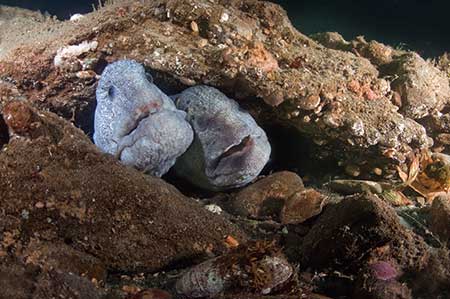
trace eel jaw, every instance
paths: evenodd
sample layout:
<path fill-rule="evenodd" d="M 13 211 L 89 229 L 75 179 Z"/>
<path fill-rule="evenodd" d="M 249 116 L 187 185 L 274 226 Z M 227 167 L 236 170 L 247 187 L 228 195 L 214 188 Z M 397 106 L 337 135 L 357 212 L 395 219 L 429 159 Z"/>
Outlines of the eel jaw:
<path fill-rule="evenodd" d="M 210 179 L 214 180 L 221 176 L 228 176 L 245 166 L 247 161 L 248 156 L 254 149 L 256 145 L 255 137 L 248 135 L 242 139 L 239 143 L 231 146 L 215 160 L 213 165 L 211 174 Z M 234 169 L 232 170 L 230 174 L 230 169 Z"/>

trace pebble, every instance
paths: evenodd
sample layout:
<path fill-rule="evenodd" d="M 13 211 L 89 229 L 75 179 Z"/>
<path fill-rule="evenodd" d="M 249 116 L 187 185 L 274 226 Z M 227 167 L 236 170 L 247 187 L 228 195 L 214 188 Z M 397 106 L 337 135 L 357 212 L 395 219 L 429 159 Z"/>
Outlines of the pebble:
<path fill-rule="evenodd" d="M 232 213 L 246 217 L 257 219 L 263 219 L 274 215 L 278 215 L 287 199 L 298 191 L 304 190 L 304 186 L 301 178 L 295 173 L 287 171 L 282 171 L 270 175 L 258 181 L 237 193 L 230 201 L 230 206 Z"/>
<path fill-rule="evenodd" d="M 190 24 L 191 29 L 194 33 L 198 33 L 199 31 L 198 24 L 194 21 L 193 20 Z"/>
<path fill-rule="evenodd" d="M 321 213 L 323 208 L 327 201 L 327 196 L 316 190 L 312 188 L 309 188 L 302 191 L 297 192 L 286 200 L 286 201 L 280 215 L 281 223 L 284 224 L 299 224 Z"/>
<path fill-rule="evenodd" d="M 215 204 L 209 204 L 205 206 L 205 209 L 215 214 L 220 215 L 223 211 L 221 207 Z"/>
<path fill-rule="evenodd" d="M 84 19 L 84 15 L 78 13 L 76 14 L 75 14 L 70 17 L 70 21 L 76 22 L 82 19 L 83 17 Z"/>
<path fill-rule="evenodd" d="M 364 180 L 334 180 L 324 185 L 333 191 L 344 194 L 348 195 L 358 193 L 362 193 L 366 191 L 369 191 L 376 194 L 382 194 L 383 190 L 382 186 L 376 182 Z"/>
<path fill-rule="evenodd" d="M 345 167 L 345 172 L 349 175 L 354 177 L 358 177 L 361 173 L 359 166 L 351 164 L 350 164 Z"/>

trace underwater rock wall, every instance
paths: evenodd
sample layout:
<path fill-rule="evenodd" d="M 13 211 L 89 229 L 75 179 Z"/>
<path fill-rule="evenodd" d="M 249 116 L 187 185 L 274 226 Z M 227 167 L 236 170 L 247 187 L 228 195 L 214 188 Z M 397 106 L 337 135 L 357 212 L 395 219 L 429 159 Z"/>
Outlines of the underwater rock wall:
<path fill-rule="evenodd" d="M 76 21 L 59 22 L 39 40 L 35 38 L 36 33 L 49 25 L 45 22 L 26 32 L 29 38 L 15 44 L 16 48 L 7 52 L 0 62 L 0 79 L 14 83 L 21 94 L 40 107 L 49 109 L 67 118 L 72 118 L 78 126 L 92 135 L 92 118 L 95 98 L 94 91 L 100 74 L 107 63 L 123 58 L 131 58 L 143 63 L 147 70 L 156 73 L 154 80 L 177 92 L 188 86 L 206 84 L 220 89 L 247 106 L 260 124 L 279 123 L 296 128 L 316 144 L 316 156 L 321 158 L 333 155 L 344 168 L 348 166 L 361 168 L 360 173 L 370 173 L 375 168 L 384 170 L 383 175 L 393 175 L 392 164 L 403 163 L 413 151 L 431 146 L 432 142 L 421 125 L 403 115 L 393 103 L 389 78 L 381 78 L 379 70 L 361 55 L 327 48 L 300 33 L 292 27 L 284 11 L 278 5 L 256 1 L 224 1 L 212 2 L 206 1 L 175 1 L 123 2 L 103 9 Z M 66 56 L 55 66 L 55 56 L 70 47 L 95 42 L 95 46 Z M 436 69 L 434 73 L 442 77 L 438 84 L 445 85 L 449 80 Z M 443 104 L 430 106 L 441 110 Z M 440 104 L 449 100 L 439 98 Z"/>
<path fill-rule="evenodd" d="M 283 10 L 273 3 L 251 0 L 160 0 L 156 1 L 117 1 L 83 17 L 63 22 L 40 16 L 24 19 L 22 14 L 11 13 L 0 32 L 0 297 L 19 298 L 45 298 L 47 293 L 77 298 L 143 298 L 148 295 L 170 298 L 168 294 L 152 287 L 161 287 L 180 297 L 196 294 L 196 287 L 219 298 L 289 298 L 329 298 L 315 293 L 342 298 L 391 298 L 437 298 L 450 288 L 450 257 L 448 246 L 433 235 L 416 233 L 392 206 L 411 204 L 411 200 L 399 191 L 423 179 L 430 179 L 416 154 L 428 148 L 447 152 L 449 84 L 443 59 L 437 67 L 418 56 L 362 39 L 347 42 L 332 33 L 313 40 L 294 29 Z M 331 157 L 333 171 L 320 178 L 325 182 L 336 173 L 355 178 L 375 177 L 389 181 L 340 180 L 324 186 L 310 177 L 289 172 L 271 172 L 278 169 L 269 163 L 267 176 L 243 189 L 219 193 L 203 193 L 187 188 L 170 174 L 162 179 L 153 177 L 126 166 L 110 155 L 102 153 L 92 143 L 97 86 L 106 66 L 121 59 L 133 59 L 144 66 L 164 93 L 174 95 L 196 85 L 211 85 L 239 103 L 262 128 L 276 128 L 267 136 L 293 134 L 286 137 L 288 147 L 294 144 L 293 139 L 301 138 L 312 148 L 290 158 L 292 164 L 308 160 L 312 165 Z M 436 161 L 428 160 L 430 177 L 448 170 Z M 436 204 L 429 214 L 445 219 L 449 211 Z M 440 191 L 447 189 L 448 178 L 433 177 Z M 433 230 L 439 230 L 439 223 L 432 222 Z M 423 208 L 427 206 L 427 198 L 421 198 Z M 284 274 L 279 282 L 276 273 Z M 271 155 L 276 160 L 279 150 Z M 416 110 L 418 101 L 424 105 Z M 280 144 L 270 144 L 274 150 Z"/>

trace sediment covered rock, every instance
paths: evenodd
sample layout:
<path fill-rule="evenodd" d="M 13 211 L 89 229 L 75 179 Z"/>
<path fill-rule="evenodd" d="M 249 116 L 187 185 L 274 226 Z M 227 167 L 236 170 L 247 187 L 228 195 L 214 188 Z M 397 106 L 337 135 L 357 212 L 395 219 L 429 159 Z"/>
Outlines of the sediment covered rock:
<path fill-rule="evenodd" d="M 299 246 L 299 255 L 301 263 L 315 268 L 320 267 L 337 266 L 358 267 L 358 262 L 363 262 L 362 258 L 371 251 L 384 246 L 389 247 L 389 256 L 394 258 L 405 269 L 416 271 L 422 269 L 427 260 L 429 253 L 425 242 L 419 237 L 409 231 L 402 226 L 394 210 L 386 203 L 374 195 L 355 195 L 343 199 L 340 203 L 328 206 L 325 211 L 311 229 Z"/>
<path fill-rule="evenodd" d="M 209 212 L 180 193 L 172 186 L 157 178 L 149 176 L 122 165 L 111 156 L 101 154 L 85 135 L 71 124 L 51 113 L 38 111 L 22 102 L 12 102 L 3 109 L 3 116 L 7 121 L 12 138 L 0 153 L 0 200 L 2 224 L 1 251 L 21 251 L 36 238 L 50 242 L 64 242 L 76 250 L 94 255 L 109 269 L 155 271 L 177 261 L 202 255 L 207 247 L 213 246 L 215 250 L 225 249 L 222 240 L 227 234 L 239 239 L 246 238 L 239 229 L 219 216 Z"/>
<path fill-rule="evenodd" d="M 256 219 L 262 219 L 272 217 L 278 218 L 280 212 L 286 200 L 296 192 L 304 189 L 303 183 L 300 177 L 295 173 L 287 171 L 281 171 L 268 176 L 243 189 L 230 199 L 229 205 L 230 209 L 233 214 L 239 215 Z"/>

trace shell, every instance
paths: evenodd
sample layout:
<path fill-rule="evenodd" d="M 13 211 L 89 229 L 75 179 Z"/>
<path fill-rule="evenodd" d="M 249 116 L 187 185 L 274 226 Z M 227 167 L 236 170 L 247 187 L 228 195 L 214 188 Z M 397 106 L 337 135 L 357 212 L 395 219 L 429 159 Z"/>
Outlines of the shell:
<path fill-rule="evenodd" d="M 148 81 L 148 77 L 143 66 L 132 60 L 122 60 L 106 66 L 96 90 L 97 104 L 94 123 L 94 142 L 102 151 L 114 155 L 121 160 L 124 164 L 132 166 L 156 176 L 162 176 L 172 167 L 178 157 L 184 153 L 192 142 L 193 138 L 193 133 L 192 129 L 185 119 L 186 114 L 176 108 L 172 100 L 160 90 L 152 82 Z"/>
<path fill-rule="evenodd" d="M 269 294 L 276 290 L 280 290 L 290 282 L 294 276 L 294 269 L 284 257 L 277 250 L 271 242 L 260 242 L 251 242 L 246 246 L 241 246 L 228 253 L 197 265 L 188 270 L 176 283 L 176 289 L 179 294 L 190 298 L 213 297 L 223 292 L 240 290 L 251 290 L 256 293 L 263 294 Z"/>
<path fill-rule="evenodd" d="M 238 103 L 229 98 L 218 90 L 212 87 L 202 85 L 189 88 L 176 96 L 176 106 L 187 113 L 187 118 L 194 131 L 194 142 L 188 150 L 177 162 L 175 169 L 178 174 L 200 187 L 211 190 L 222 190 L 244 186 L 257 177 L 269 159 L 271 151 L 271 147 L 264 131 L 257 124 L 251 115 L 239 107 Z"/>
<path fill-rule="evenodd" d="M 176 283 L 176 290 L 178 293 L 191 298 L 212 297 L 220 293 L 224 290 L 228 280 L 226 276 L 221 274 L 216 264 L 217 257 L 216 259 L 209 260 L 194 267 L 187 271 Z"/>
<path fill-rule="evenodd" d="M 273 290 L 278 288 L 282 286 L 288 282 L 292 278 L 293 274 L 293 269 L 286 259 L 279 257 L 266 256 L 260 263 L 260 269 L 265 272 L 269 274 L 269 279 L 266 280 L 264 285 L 260 292 L 263 294 L 270 294 Z"/>

